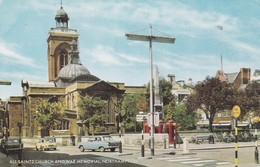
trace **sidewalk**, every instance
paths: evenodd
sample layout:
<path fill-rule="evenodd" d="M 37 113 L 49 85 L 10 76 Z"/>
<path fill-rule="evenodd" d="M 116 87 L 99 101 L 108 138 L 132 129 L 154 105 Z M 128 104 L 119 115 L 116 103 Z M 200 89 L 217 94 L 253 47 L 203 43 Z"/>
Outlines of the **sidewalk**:
<path fill-rule="evenodd" d="M 215 144 L 211 144 L 205 143 L 199 144 L 189 143 L 189 150 L 203 150 L 220 149 L 224 149 L 235 148 L 235 142 L 229 143 L 216 142 Z M 176 149 L 173 148 L 173 145 L 170 145 L 170 148 L 162 149 L 156 149 L 156 148 L 154 149 L 161 152 L 168 151 L 182 151 L 183 149 L 183 144 L 177 144 L 176 147 Z M 251 147 L 255 147 L 255 142 L 239 142 L 238 144 L 238 148 Z M 140 151 L 141 150 L 141 146 L 140 148 L 136 147 L 124 147 L 123 145 L 123 149 L 132 150 Z M 260 146 L 260 142 L 258 142 L 258 147 Z M 146 150 L 150 150 L 149 148 L 145 148 Z"/>

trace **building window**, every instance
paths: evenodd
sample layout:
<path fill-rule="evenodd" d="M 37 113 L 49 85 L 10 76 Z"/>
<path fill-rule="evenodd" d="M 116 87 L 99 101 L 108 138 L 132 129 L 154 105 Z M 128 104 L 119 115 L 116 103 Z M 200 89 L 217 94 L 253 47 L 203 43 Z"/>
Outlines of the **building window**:
<path fill-rule="evenodd" d="M 70 109 L 70 94 L 68 94 L 67 97 L 67 109 Z"/>
<path fill-rule="evenodd" d="M 60 124 L 54 127 L 53 130 L 70 130 L 70 121 L 68 120 L 64 120 L 66 119 L 62 120 Z"/>
<path fill-rule="evenodd" d="M 68 64 L 68 55 L 66 51 L 65 50 L 62 50 L 61 54 L 60 52 L 60 69 L 66 65 Z"/>
<path fill-rule="evenodd" d="M 72 109 L 75 109 L 75 98 L 73 93 L 72 96 Z"/>

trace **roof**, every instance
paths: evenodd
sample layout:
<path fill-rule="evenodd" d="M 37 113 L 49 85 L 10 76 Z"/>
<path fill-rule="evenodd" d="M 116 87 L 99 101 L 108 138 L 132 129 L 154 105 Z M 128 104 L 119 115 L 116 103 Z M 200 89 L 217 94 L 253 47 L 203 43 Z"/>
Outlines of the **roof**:
<path fill-rule="evenodd" d="M 234 83 L 234 82 L 236 78 L 239 73 L 240 72 L 236 72 L 234 73 L 225 73 L 225 75 L 229 83 Z"/>
<path fill-rule="evenodd" d="M 68 64 L 62 68 L 59 73 L 58 77 L 61 78 L 68 78 L 73 79 L 79 76 L 86 75 L 90 75 L 90 73 L 88 69 L 81 64 Z"/>
<path fill-rule="evenodd" d="M 31 81 L 29 82 L 28 83 L 29 87 L 55 87 L 55 83 L 51 82 L 37 81 Z"/>
<path fill-rule="evenodd" d="M 65 10 L 64 10 L 62 6 L 57 12 L 56 15 L 55 20 L 61 22 L 65 22 L 69 20 L 69 17 Z"/>

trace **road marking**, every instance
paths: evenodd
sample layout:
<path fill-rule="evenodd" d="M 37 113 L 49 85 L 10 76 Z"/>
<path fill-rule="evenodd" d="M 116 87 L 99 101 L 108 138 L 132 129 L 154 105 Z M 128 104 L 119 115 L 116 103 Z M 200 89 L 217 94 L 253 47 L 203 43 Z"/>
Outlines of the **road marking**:
<path fill-rule="evenodd" d="M 173 159 L 172 157 L 163 157 L 159 158 L 157 158 L 155 159 L 162 160 Z M 182 159 L 190 158 L 192 157 L 175 157 L 174 159 Z"/>
<path fill-rule="evenodd" d="M 200 160 L 203 158 L 191 158 L 189 159 L 176 159 L 166 160 L 172 162 L 186 161 L 191 161 Z"/>
<path fill-rule="evenodd" d="M 233 164 L 230 162 L 218 162 L 217 165 L 222 165 L 229 164 Z"/>
<path fill-rule="evenodd" d="M 192 166 L 202 166 L 206 164 L 204 164 L 195 164 Z"/>
<path fill-rule="evenodd" d="M 189 164 L 202 163 L 213 162 L 218 160 L 203 160 L 201 161 L 191 161 L 185 162 L 181 162 L 179 163 L 185 164 Z"/>

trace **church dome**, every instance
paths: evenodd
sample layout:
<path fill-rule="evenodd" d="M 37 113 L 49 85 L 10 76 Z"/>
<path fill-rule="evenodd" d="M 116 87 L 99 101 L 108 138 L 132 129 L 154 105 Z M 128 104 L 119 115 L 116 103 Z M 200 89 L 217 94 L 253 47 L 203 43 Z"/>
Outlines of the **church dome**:
<path fill-rule="evenodd" d="M 67 22 L 69 19 L 69 17 L 65 10 L 64 10 L 62 6 L 57 12 L 55 19 L 57 22 Z"/>
<path fill-rule="evenodd" d="M 68 64 L 62 68 L 59 73 L 58 78 L 64 78 L 73 80 L 75 78 L 81 76 L 91 75 L 88 69 L 81 64 Z"/>

